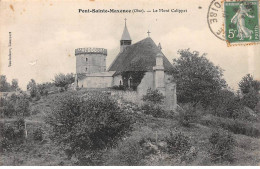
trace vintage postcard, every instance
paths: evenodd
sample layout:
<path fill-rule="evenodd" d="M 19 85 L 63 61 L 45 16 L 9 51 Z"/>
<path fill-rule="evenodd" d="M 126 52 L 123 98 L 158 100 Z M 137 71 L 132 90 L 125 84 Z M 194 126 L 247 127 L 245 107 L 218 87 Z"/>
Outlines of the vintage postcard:
<path fill-rule="evenodd" d="M 124 0 L 0 0 L 0 157 L 0 165 L 5 166 L 214 166 L 218 165 L 245 166 L 260 166 L 260 42 L 259 27 L 260 21 L 259 0 Z"/>

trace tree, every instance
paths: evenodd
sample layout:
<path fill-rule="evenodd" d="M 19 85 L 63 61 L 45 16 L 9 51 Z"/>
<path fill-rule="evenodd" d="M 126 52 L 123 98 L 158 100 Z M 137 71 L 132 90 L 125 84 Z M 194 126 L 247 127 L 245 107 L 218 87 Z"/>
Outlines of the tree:
<path fill-rule="evenodd" d="M 1 75 L 0 78 L 0 92 L 9 92 L 10 90 L 10 84 L 8 83 L 5 75 Z"/>
<path fill-rule="evenodd" d="M 205 106 L 209 105 L 211 101 L 220 90 L 226 87 L 226 83 L 223 77 L 223 71 L 220 67 L 216 66 L 205 57 L 206 55 L 205 53 L 200 56 L 199 52 L 195 51 L 191 52 L 188 48 L 183 50 L 179 50 L 177 54 L 180 54 L 180 58 L 172 60 L 175 62 L 173 64 L 174 68 L 172 74 L 176 80 L 177 86 L 177 94 L 179 102 L 185 103 L 192 102 L 196 103 L 201 102 L 202 105 Z"/>
<path fill-rule="evenodd" d="M 239 83 L 239 87 L 243 94 L 246 94 L 250 92 L 251 88 L 257 92 L 260 90 L 260 82 L 256 80 L 254 80 L 252 75 L 248 74 L 246 75 L 245 75 Z"/>
<path fill-rule="evenodd" d="M 13 79 L 11 84 L 11 88 L 13 91 L 17 91 L 15 90 L 19 88 L 18 84 L 18 80 L 17 79 Z"/>
<path fill-rule="evenodd" d="M 70 84 L 71 84 L 75 81 L 74 77 L 72 73 L 66 75 L 61 73 L 57 75 L 55 75 L 55 77 L 54 82 L 55 86 L 60 87 L 66 90 L 67 90 L 67 89 L 69 85 Z"/>
<path fill-rule="evenodd" d="M 32 98 L 35 97 L 36 97 L 37 93 L 37 87 L 36 83 L 34 79 L 30 79 L 32 80 L 28 83 L 27 88 L 27 90 L 31 91 L 30 92 L 30 94 Z"/>
<path fill-rule="evenodd" d="M 259 101 L 258 91 L 257 93 L 254 89 L 253 91 L 253 88 L 250 88 L 249 92 L 243 95 L 242 101 L 243 105 L 244 105 L 252 109 L 254 109 L 258 103 Z"/>
<path fill-rule="evenodd" d="M 86 154 L 96 153 L 101 150 L 111 147 L 116 144 L 118 140 L 131 130 L 131 119 L 127 112 L 119 107 L 115 101 L 106 94 L 101 92 L 90 92 L 82 98 L 82 96 L 80 96 L 75 92 L 69 92 L 59 96 L 56 100 L 56 108 L 46 117 L 46 122 L 52 126 L 51 134 L 51 138 L 59 143 L 64 145 L 67 149 L 68 155 L 69 159 L 74 154 L 79 160 L 86 157 Z"/>
<path fill-rule="evenodd" d="M 157 89 L 156 90 L 152 90 L 150 87 L 147 91 L 146 95 L 143 95 L 143 96 L 142 100 L 144 101 L 148 101 L 154 104 L 158 104 L 162 103 L 164 98 L 165 98 L 161 92 Z"/>
<path fill-rule="evenodd" d="M 258 93 L 260 89 L 260 82 L 256 80 L 254 80 L 253 76 L 249 74 L 246 74 L 239 83 L 239 87 L 242 93 L 242 101 L 243 105 L 244 105 L 252 109 L 254 109 L 256 106 L 259 100 L 259 95 Z"/>

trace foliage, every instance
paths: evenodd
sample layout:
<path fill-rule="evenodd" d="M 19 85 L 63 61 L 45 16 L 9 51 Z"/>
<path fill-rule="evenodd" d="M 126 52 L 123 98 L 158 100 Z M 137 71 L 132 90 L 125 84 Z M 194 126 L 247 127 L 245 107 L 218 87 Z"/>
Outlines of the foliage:
<path fill-rule="evenodd" d="M 0 92 L 7 92 L 16 91 L 16 89 L 19 89 L 18 82 L 18 80 L 17 79 L 13 79 L 12 82 L 12 84 L 8 83 L 7 80 L 7 79 L 5 75 L 0 75 Z"/>
<path fill-rule="evenodd" d="M 118 165 L 123 166 L 121 165 L 128 166 L 137 166 L 142 165 L 142 160 L 143 160 L 145 156 L 145 152 L 143 148 L 140 140 L 130 139 L 126 139 L 125 141 L 118 145 L 115 149 L 111 150 L 113 152 L 109 153 L 113 155 L 112 156 L 110 155 L 107 159 L 107 163 L 110 163 L 107 165 Z"/>
<path fill-rule="evenodd" d="M 146 103 L 141 106 L 141 110 L 142 110 L 144 114 L 151 115 L 154 117 L 159 118 L 164 118 L 165 116 L 165 112 L 161 106 L 159 105 L 155 105 L 147 103 Z"/>
<path fill-rule="evenodd" d="M 200 56 L 199 52 L 195 51 L 191 52 L 188 48 L 184 50 L 179 50 L 177 54 L 180 54 L 180 58 L 172 60 L 175 62 L 173 64 L 174 68 L 172 73 L 177 83 L 177 91 L 178 101 L 182 103 L 195 102 L 195 103 L 200 102 L 204 106 L 209 105 L 212 100 L 214 100 L 216 93 L 226 86 L 226 82 L 223 78 L 223 71 L 220 67 L 216 66 L 205 57 L 205 53 Z"/>
<path fill-rule="evenodd" d="M 61 73 L 56 75 L 55 74 L 54 82 L 55 86 L 60 87 L 65 91 L 68 87 L 70 83 L 71 85 L 75 80 L 73 74 L 74 73 L 66 74 L 66 75 Z"/>
<path fill-rule="evenodd" d="M 232 134 L 226 131 L 222 130 L 217 130 L 219 131 L 214 131 L 211 135 L 209 139 L 210 144 L 211 142 L 211 147 L 209 150 L 210 155 L 213 162 L 222 162 L 224 161 L 233 162 L 234 158 L 234 148 L 235 140 Z"/>
<path fill-rule="evenodd" d="M 173 133 L 171 132 L 169 137 L 166 137 L 167 147 L 167 152 L 175 156 L 181 156 L 187 153 L 190 149 L 192 145 L 191 142 L 190 138 L 186 136 L 182 133 L 181 132 L 177 133 Z"/>
<path fill-rule="evenodd" d="M 9 117 L 9 118 L 13 116 L 15 114 L 15 110 L 13 102 L 9 101 L 9 100 L 4 98 L 0 98 L 0 113 L 1 117 Z"/>
<path fill-rule="evenodd" d="M 220 127 L 224 129 L 234 133 L 235 134 L 241 134 L 249 136 L 258 138 L 260 135 L 260 130 L 251 123 L 249 122 L 238 120 L 231 119 L 227 118 L 223 118 L 212 116 L 205 116 L 201 122 L 204 125 L 215 127 Z"/>
<path fill-rule="evenodd" d="M 252 75 L 248 74 L 247 75 L 243 77 L 241 81 L 239 83 L 239 87 L 243 94 L 248 94 L 252 89 L 256 91 L 257 93 L 260 89 L 260 82 L 256 80 L 254 80 Z"/>
<path fill-rule="evenodd" d="M 6 98 L 0 98 L 0 116 L 5 117 L 10 117 L 8 118 L 15 116 L 22 117 L 29 116 L 30 114 L 30 104 L 29 99 L 24 93 L 20 93 L 19 95 L 14 94 L 10 96 L 12 97 Z"/>
<path fill-rule="evenodd" d="M 24 98 L 19 98 L 21 99 L 17 99 L 15 105 L 15 111 L 17 116 L 20 116 L 25 117 L 30 115 L 30 106 L 29 108 L 30 103 L 28 99 Z"/>
<path fill-rule="evenodd" d="M 32 80 L 27 84 L 27 90 L 31 91 L 30 92 L 31 97 L 33 98 L 37 96 L 38 95 L 37 86 L 37 85 L 34 79 L 30 79 Z"/>
<path fill-rule="evenodd" d="M 52 138 L 58 142 L 63 144 L 69 151 L 77 157 L 83 156 L 87 152 L 98 151 L 112 146 L 123 136 L 129 131 L 131 126 L 131 122 L 127 115 L 117 106 L 116 102 L 112 99 L 108 95 L 101 92 L 89 92 L 85 94 L 83 98 L 78 95 L 77 92 L 69 92 L 64 94 L 57 98 L 57 108 L 53 110 L 46 122 L 52 126 Z"/>
<path fill-rule="evenodd" d="M 39 84 L 37 85 L 37 89 L 40 95 L 43 96 L 47 96 L 48 94 L 48 92 L 47 83 L 42 83 L 44 84 Z"/>
<path fill-rule="evenodd" d="M 147 90 L 146 96 L 145 94 L 142 99 L 143 101 L 147 101 L 152 103 L 154 104 L 158 104 L 162 103 L 164 98 L 165 98 L 161 92 L 157 89 L 153 90 L 150 88 Z"/>
<path fill-rule="evenodd" d="M 126 90 L 127 88 L 126 87 L 122 85 L 117 85 L 119 86 L 116 85 L 114 86 L 113 86 L 110 88 L 117 90 Z"/>
<path fill-rule="evenodd" d="M 12 91 L 16 91 L 19 87 L 18 84 L 18 80 L 17 79 L 13 79 L 11 83 L 11 87 Z"/>
<path fill-rule="evenodd" d="M 13 145 L 19 144 L 23 143 L 25 139 L 24 128 L 24 121 L 23 119 L 19 119 L 13 123 L 16 124 L 13 127 L 9 125 L 5 126 L 4 125 L 2 129 L 1 127 L 0 135 L 2 136 L 0 140 L 0 150 L 3 151 L 8 151 L 12 149 Z"/>
<path fill-rule="evenodd" d="M 260 100 L 259 97 L 258 91 L 254 90 L 251 88 L 250 88 L 248 93 L 244 94 L 242 100 L 242 104 L 252 109 L 254 109 Z"/>
<path fill-rule="evenodd" d="M 190 127 L 192 123 L 193 123 L 197 122 L 200 118 L 201 116 L 201 112 L 200 112 L 198 107 L 200 106 L 198 105 L 186 104 L 186 106 L 185 104 L 181 110 L 179 107 L 178 113 L 179 113 L 177 117 L 179 124 L 185 127 Z"/>
<path fill-rule="evenodd" d="M 211 108 L 213 109 L 212 114 L 218 116 L 222 117 L 235 118 L 233 119 L 238 118 L 239 114 L 241 111 L 243 107 L 241 103 L 240 98 L 237 96 L 232 92 L 228 90 L 220 90 L 216 95 L 214 100 L 211 103 Z"/>
<path fill-rule="evenodd" d="M 38 127 L 40 128 L 36 128 L 33 132 L 33 137 L 35 141 L 42 141 L 43 140 L 43 136 L 44 132 L 43 132 L 42 128 Z"/>

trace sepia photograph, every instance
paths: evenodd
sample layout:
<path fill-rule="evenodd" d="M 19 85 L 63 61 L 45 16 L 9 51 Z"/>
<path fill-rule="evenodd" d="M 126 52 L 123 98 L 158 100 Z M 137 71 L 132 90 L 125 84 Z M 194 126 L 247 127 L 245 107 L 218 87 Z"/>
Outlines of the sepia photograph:
<path fill-rule="evenodd" d="M 0 166 L 260 166 L 260 61 L 259 8 L 260 0 L 139 0 L 0 0 Z"/>

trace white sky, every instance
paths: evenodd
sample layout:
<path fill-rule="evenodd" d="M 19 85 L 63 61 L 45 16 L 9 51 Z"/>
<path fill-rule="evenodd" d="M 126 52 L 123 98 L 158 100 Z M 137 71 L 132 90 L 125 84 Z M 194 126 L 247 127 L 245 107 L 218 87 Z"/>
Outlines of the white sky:
<path fill-rule="evenodd" d="M 49 81 L 58 73 L 68 73 L 76 71 L 74 50 L 77 48 L 88 47 L 98 47 L 108 49 L 107 66 L 108 67 L 119 51 L 119 43 L 124 27 L 124 18 L 127 18 L 127 26 L 133 42 L 134 43 L 147 37 L 147 31 L 150 30 L 152 38 L 156 44 L 161 43 L 164 53 L 172 64 L 173 59 L 179 57 L 177 54 L 178 49 L 184 49 L 188 48 L 207 54 L 208 59 L 225 70 L 224 75 L 225 78 L 231 88 L 237 89 L 237 84 L 245 74 L 252 73 L 260 81 L 260 45 L 228 47 L 226 43 L 215 37 L 210 31 L 207 24 L 207 13 L 210 1 L 200 0 L 192 1 L 184 0 L 166 1 L 136 0 L 132 1 L 112 0 L 83 1 L 77 0 L 63 0 L 62 2 L 45 0 L 21 1 L 2 0 L 0 3 L 0 74 L 6 75 L 9 82 L 14 78 L 18 78 L 20 86 L 24 89 L 31 78 L 35 79 L 37 83 Z M 142 9 L 146 10 L 159 9 L 187 9 L 188 13 L 156 13 L 122 14 L 78 14 L 78 8 L 85 9 Z M 9 32 L 12 32 L 12 66 L 8 68 L 8 57 L 9 49 L 8 45 L 9 37 Z M 29 63 L 38 60 L 34 66 Z"/>

